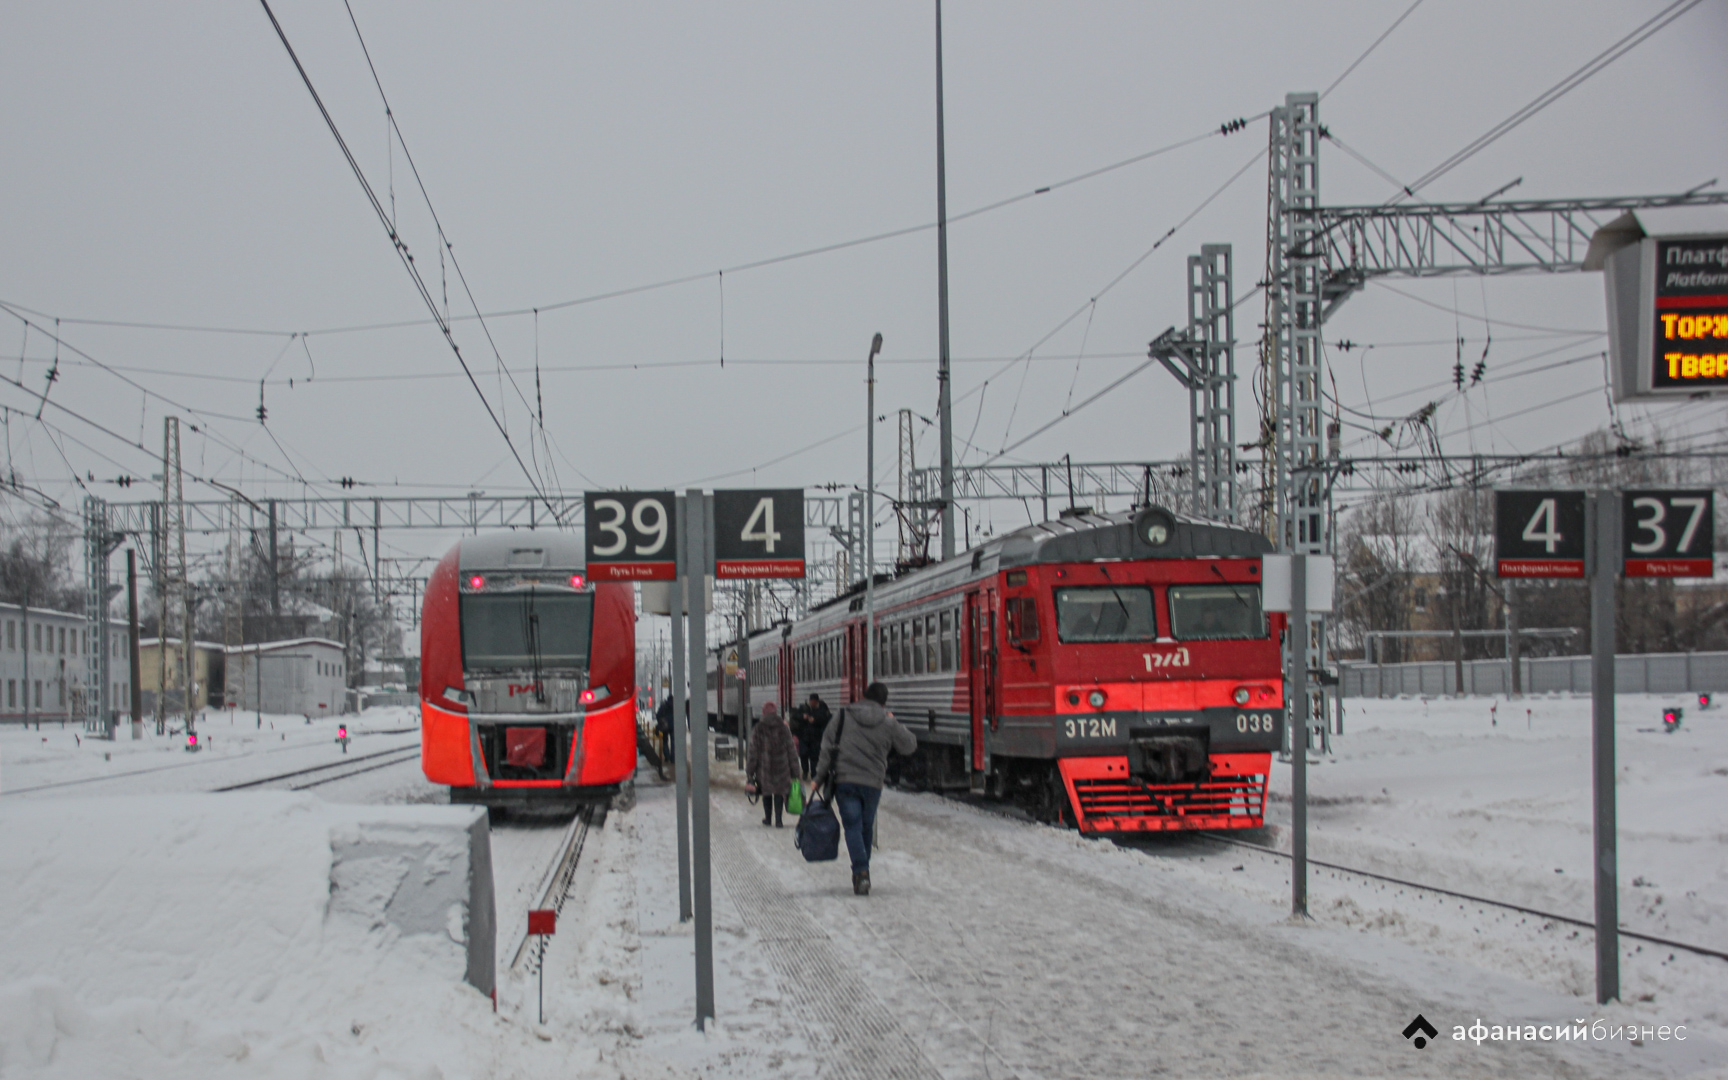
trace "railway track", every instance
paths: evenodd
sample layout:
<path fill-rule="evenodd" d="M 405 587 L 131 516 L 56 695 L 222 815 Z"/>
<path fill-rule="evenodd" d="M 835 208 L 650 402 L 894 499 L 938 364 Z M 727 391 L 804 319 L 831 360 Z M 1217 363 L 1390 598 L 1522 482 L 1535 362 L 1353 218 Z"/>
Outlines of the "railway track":
<path fill-rule="evenodd" d="M 81 777 L 0 791 L 0 797 L 14 796 L 67 787 L 118 781 L 162 772 L 232 763 L 232 758 L 194 756 L 169 764 L 129 770 L 114 773 Z M 259 780 L 210 790 L 217 791 L 239 790 L 278 780 L 296 773 L 285 773 Z M 258 750 L 255 756 L 302 751 L 308 749 L 304 743 Z M 369 731 L 366 735 L 391 735 L 416 733 L 419 729 L 415 727 Z M 348 758 L 349 762 L 361 760 L 370 754 Z M 396 748 L 382 753 L 393 753 L 407 748 Z M 329 768 L 335 766 L 321 766 L 317 768 Z"/>
<path fill-rule="evenodd" d="M 417 759 L 421 750 L 418 744 L 344 758 L 340 761 L 290 771 L 270 776 L 210 789 L 212 793 L 239 791 L 340 769 L 345 771 L 290 785 L 288 790 L 306 790 L 328 783 Z M 390 759 L 379 762 L 380 757 Z"/>
<path fill-rule="evenodd" d="M 1332 870 L 1470 902 L 1506 909 L 1592 930 L 1596 928 L 1593 922 L 1495 899 L 1474 895 L 1311 858 L 1306 860 L 1312 865 Z M 1641 933 L 1623 927 L 1618 930 L 1619 936 L 1712 957 L 1728 961 L 1728 952 Z M 1194 833 L 1198 839 L 1245 849 L 1287 860 L 1293 858 L 1290 854 L 1267 847 L 1208 833 Z"/>
<path fill-rule="evenodd" d="M 532 895 L 535 899 L 529 909 L 553 909 L 561 914 L 590 829 L 597 825 L 603 825 L 607 812 L 607 804 L 599 803 L 583 807 L 571 821 Z M 538 951 L 530 951 L 525 914 L 520 924 L 513 932 L 514 945 L 510 952 L 510 970 L 520 969 L 530 974 L 537 972 L 540 959 Z"/>

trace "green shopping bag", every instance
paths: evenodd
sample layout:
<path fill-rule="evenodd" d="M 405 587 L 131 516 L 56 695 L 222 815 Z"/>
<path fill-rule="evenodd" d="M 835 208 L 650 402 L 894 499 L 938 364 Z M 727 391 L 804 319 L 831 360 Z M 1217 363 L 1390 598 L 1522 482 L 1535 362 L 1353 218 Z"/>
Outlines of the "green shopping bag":
<path fill-rule="evenodd" d="M 788 797 L 786 807 L 787 811 L 794 815 L 801 815 L 803 811 L 803 781 L 794 779 Z"/>

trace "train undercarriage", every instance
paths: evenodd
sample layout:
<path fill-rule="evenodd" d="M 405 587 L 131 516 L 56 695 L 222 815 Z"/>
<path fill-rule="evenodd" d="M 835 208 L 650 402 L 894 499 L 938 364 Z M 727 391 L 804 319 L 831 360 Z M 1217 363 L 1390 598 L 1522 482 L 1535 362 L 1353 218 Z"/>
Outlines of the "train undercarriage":
<path fill-rule="evenodd" d="M 1271 754 L 1266 752 L 1185 756 L 1161 747 L 1128 747 L 1128 754 L 1042 758 L 992 757 L 986 770 L 970 770 L 963 747 L 925 742 L 913 755 L 891 759 L 888 783 L 906 790 L 968 793 L 1014 805 L 1038 822 L 1076 828 L 1087 834 L 1216 829 L 1257 828 L 1263 824 Z"/>

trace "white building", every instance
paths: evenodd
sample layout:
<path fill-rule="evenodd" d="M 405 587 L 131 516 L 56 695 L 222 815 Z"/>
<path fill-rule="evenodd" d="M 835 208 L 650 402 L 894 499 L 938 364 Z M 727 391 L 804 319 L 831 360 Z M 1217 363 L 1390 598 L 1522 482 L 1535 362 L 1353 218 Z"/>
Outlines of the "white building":
<path fill-rule="evenodd" d="M 83 720 L 90 645 L 88 625 L 83 615 L 0 602 L 0 722 L 48 719 L 52 721 Z M 130 684 L 126 624 L 111 620 L 109 637 L 112 708 L 121 712 L 128 710 Z"/>
<path fill-rule="evenodd" d="M 225 666 L 226 704 L 241 711 L 259 710 L 268 713 L 322 717 L 346 711 L 346 680 L 345 649 L 340 643 L 317 637 L 228 647 Z"/>

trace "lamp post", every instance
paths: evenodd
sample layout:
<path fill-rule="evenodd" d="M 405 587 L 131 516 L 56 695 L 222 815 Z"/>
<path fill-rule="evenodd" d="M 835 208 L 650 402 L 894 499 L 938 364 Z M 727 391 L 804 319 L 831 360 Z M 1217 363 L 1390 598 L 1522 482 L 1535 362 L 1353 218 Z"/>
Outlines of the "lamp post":
<path fill-rule="evenodd" d="M 873 663 L 875 635 L 874 616 L 874 547 L 873 530 L 874 508 L 874 427 L 875 423 L 874 400 L 874 361 L 883 346 L 883 336 L 879 332 L 874 335 L 867 361 L 867 465 L 865 535 L 866 603 L 865 682 L 866 688 L 874 679 Z"/>

